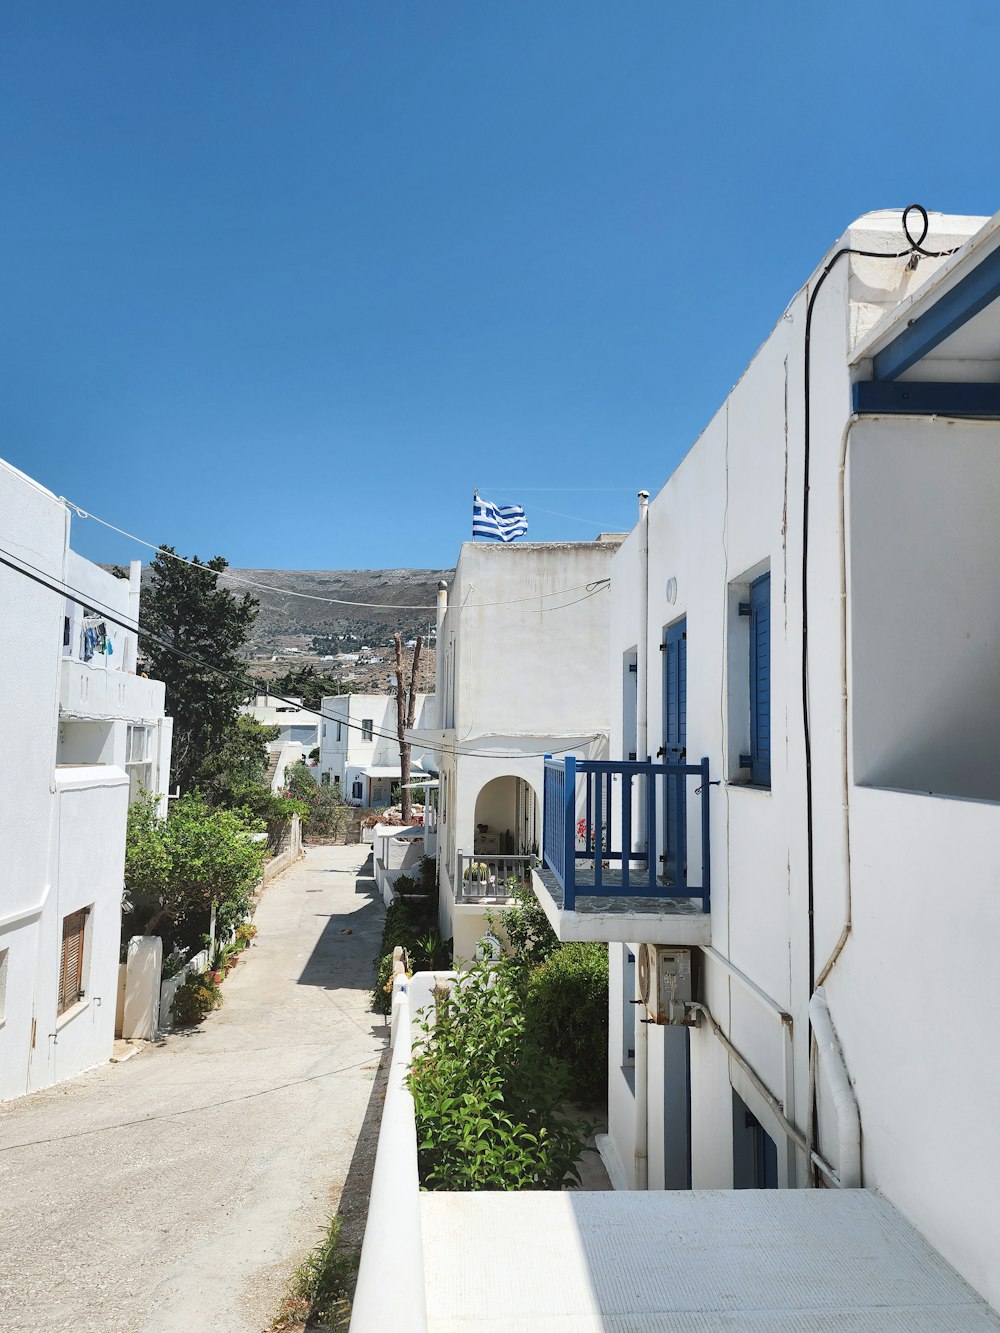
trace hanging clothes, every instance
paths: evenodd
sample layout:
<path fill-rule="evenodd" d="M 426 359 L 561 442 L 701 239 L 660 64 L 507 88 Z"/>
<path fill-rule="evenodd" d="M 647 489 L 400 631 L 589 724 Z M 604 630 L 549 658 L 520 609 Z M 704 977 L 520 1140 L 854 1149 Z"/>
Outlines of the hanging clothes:
<path fill-rule="evenodd" d="M 113 651 L 105 620 L 101 617 L 84 616 L 83 623 L 81 645 L 81 657 L 84 662 L 89 662 L 98 653 L 109 657 Z"/>

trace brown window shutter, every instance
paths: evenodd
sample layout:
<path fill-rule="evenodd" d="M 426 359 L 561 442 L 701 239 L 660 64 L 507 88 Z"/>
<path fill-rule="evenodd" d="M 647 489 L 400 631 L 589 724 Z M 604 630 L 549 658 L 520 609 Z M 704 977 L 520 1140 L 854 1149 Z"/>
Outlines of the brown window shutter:
<path fill-rule="evenodd" d="M 88 910 L 84 909 L 64 918 L 63 923 L 58 1012 L 61 1015 L 81 997 L 81 992 L 85 929 Z"/>

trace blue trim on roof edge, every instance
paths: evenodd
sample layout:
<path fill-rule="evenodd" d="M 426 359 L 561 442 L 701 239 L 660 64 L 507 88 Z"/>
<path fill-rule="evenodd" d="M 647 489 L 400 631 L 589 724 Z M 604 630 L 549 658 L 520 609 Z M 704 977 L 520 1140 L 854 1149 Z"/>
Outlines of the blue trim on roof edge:
<path fill-rule="evenodd" d="M 854 413 L 861 414 L 932 415 L 990 420 L 1000 419 L 1000 383 L 877 382 L 859 381 L 852 386 L 852 402 Z"/>
<path fill-rule="evenodd" d="M 1000 296 L 1000 246 L 983 259 L 950 290 L 943 295 L 925 312 L 914 319 L 873 358 L 873 379 L 880 381 L 891 381 L 903 373 Z"/>

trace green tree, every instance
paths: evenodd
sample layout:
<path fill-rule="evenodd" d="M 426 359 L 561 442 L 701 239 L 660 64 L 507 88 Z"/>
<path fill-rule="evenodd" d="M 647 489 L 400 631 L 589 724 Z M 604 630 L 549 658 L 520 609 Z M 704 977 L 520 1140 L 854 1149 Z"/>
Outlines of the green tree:
<path fill-rule="evenodd" d="M 346 832 L 350 819 L 351 810 L 343 801 L 339 784 L 324 786 L 317 785 L 310 769 L 303 761 L 290 767 L 286 773 L 287 792 L 295 801 L 304 805 L 303 824 L 305 833 L 321 837 L 340 837 Z"/>
<path fill-rule="evenodd" d="M 306 665 L 295 668 L 291 668 L 281 675 L 268 681 L 267 688 L 270 693 L 287 697 L 301 698 L 305 708 L 316 710 L 320 708 L 323 697 L 337 695 L 350 692 L 350 685 L 344 683 L 337 678 L 317 671 L 313 666 Z"/>
<path fill-rule="evenodd" d="M 164 919 L 176 921 L 196 912 L 209 910 L 214 901 L 230 920 L 248 914 L 267 852 L 266 843 L 253 840 L 252 834 L 264 832 L 264 823 L 237 811 L 213 808 L 200 795 L 188 793 L 171 802 L 167 819 L 157 818 L 152 800 L 142 799 L 129 806 L 126 843 L 125 882 L 132 897 L 142 896 L 158 903 L 145 926 L 145 933 L 152 934 Z"/>
<path fill-rule="evenodd" d="M 268 758 L 267 744 L 278 737 L 279 728 L 262 725 L 246 714 L 238 716 L 234 726 L 226 730 L 218 747 L 204 757 L 197 770 L 197 782 L 200 791 L 211 804 L 235 808 L 245 806 L 257 813 L 262 799 L 270 795 L 267 780 Z"/>
<path fill-rule="evenodd" d="M 237 727 L 238 712 L 253 690 L 241 655 L 255 622 L 259 602 L 249 595 L 239 597 L 218 586 L 218 577 L 229 565 L 221 555 L 203 564 L 195 555 L 192 565 L 179 563 L 172 547 L 162 547 L 151 563 L 152 579 L 142 598 L 140 625 L 162 643 L 146 637 L 142 641 L 144 663 L 150 674 L 166 683 L 166 710 L 174 719 L 171 780 L 187 790 L 197 785 L 203 764 L 218 752 Z M 201 667 L 192 657 L 207 664 Z"/>

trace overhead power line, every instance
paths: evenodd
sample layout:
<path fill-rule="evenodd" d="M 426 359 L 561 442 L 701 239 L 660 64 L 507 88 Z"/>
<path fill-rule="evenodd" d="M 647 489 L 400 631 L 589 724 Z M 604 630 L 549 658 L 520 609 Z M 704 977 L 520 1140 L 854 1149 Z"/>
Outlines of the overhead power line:
<path fill-rule="evenodd" d="M 242 686 L 249 683 L 256 691 L 295 708 L 301 708 L 301 702 L 267 690 L 267 682 L 258 681 L 252 676 L 239 676 L 182 649 L 137 623 L 125 619 L 93 597 L 50 575 L 25 559 L 0 548 L 0 564 L 48 590 L 71 600 L 82 606 L 95 609 L 107 620 L 125 630 L 156 644 L 176 657 L 220 678 Z M 447 745 L 431 747 L 456 756 L 504 759 L 508 760 L 543 757 L 547 754 L 567 753 L 576 748 L 579 741 L 599 739 L 599 732 L 581 738 L 575 744 L 542 752 L 479 750 Z M 326 712 L 321 708 L 304 710 L 326 721 L 338 722 L 349 729 L 369 731 L 363 725 Z M 398 743 L 398 733 L 372 727 L 370 734 Z"/>
<path fill-rule="evenodd" d="M 364 609 L 388 611 L 406 610 L 434 614 L 437 606 L 405 604 L 386 604 L 358 601 L 320 595 L 245 578 L 227 570 L 220 572 L 219 576 L 237 585 L 319 603 Z M 62 497 L 64 503 L 82 519 L 88 519 L 164 557 L 193 568 L 204 569 L 205 565 L 199 561 L 189 559 L 129 532 Z M 609 579 L 507 600 L 472 605 L 485 605 L 493 607 L 521 605 L 527 602 L 582 592 L 592 595 L 611 581 Z M 549 607 L 522 607 L 527 613 L 534 613 L 562 609 L 586 598 L 579 598 L 572 602 Z"/>

